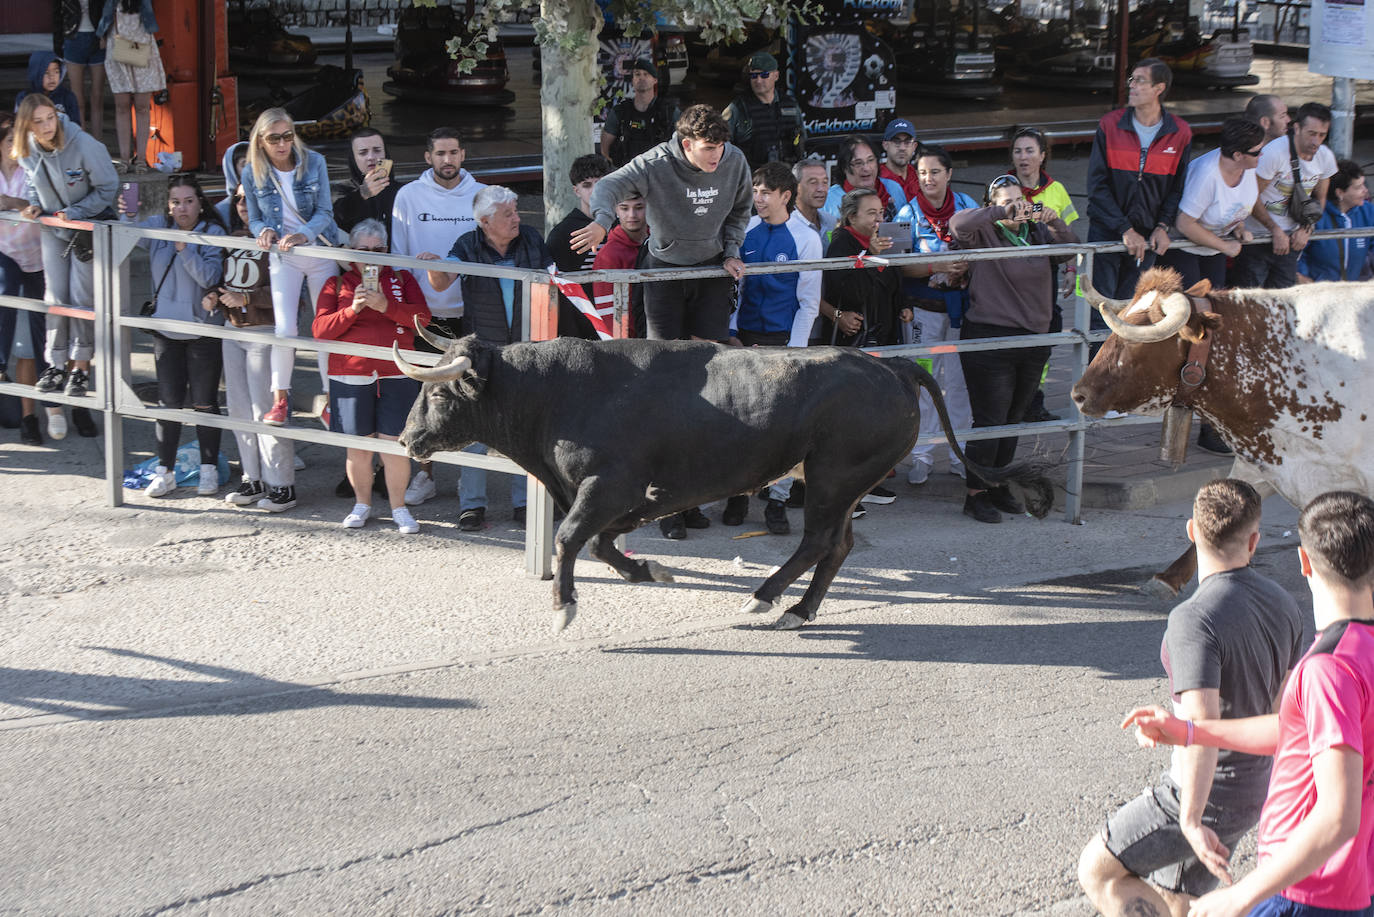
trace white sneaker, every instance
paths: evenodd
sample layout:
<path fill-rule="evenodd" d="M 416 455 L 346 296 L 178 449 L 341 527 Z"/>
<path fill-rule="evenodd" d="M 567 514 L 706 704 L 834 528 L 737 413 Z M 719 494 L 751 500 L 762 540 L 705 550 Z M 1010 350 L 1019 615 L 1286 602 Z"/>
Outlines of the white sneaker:
<path fill-rule="evenodd" d="M 197 489 L 198 496 L 215 496 L 219 489 L 219 480 L 217 466 L 210 464 L 201 464 Z"/>
<path fill-rule="evenodd" d="M 57 413 L 48 413 L 47 428 L 49 437 L 54 440 L 60 440 L 66 437 L 68 432 L 68 423 L 65 414 L 59 410 Z"/>
<path fill-rule="evenodd" d="M 152 480 L 145 489 L 145 494 L 149 497 L 163 497 L 176 489 L 176 485 L 174 473 L 164 466 L 156 466 Z"/>
<path fill-rule="evenodd" d="M 400 534 L 414 534 L 419 532 L 420 528 L 419 524 L 413 517 L 409 510 L 403 506 L 392 510 L 392 518 Z"/>
<path fill-rule="evenodd" d="M 344 519 L 342 523 L 344 527 L 357 529 L 364 526 L 370 515 L 371 506 L 359 503 L 354 506 L 352 512 Z"/>
<path fill-rule="evenodd" d="M 966 473 L 965 466 L 961 463 L 952 461 L 950 466 L 949 473 L 961 479 L 966 479 Z"/>
<path fill-rule="evenodd" d="M 422 470 L 414 476 L 405 491 L 404 502 L 408 505 L 419 505 L 437 496 L 437 486 L 429 473 Z"/>
<path fill-rule="evenodd" d="M 1131 414 L 1114 410 L 1109 410 L 1102 415 L 1104 419 L 1116 419 L 1130 417 Z"/>
<path fill-rule="evenodd" d="M 907 475 L 907 482 L 912 485 L 919 485 L 925 483 L 928 479 L 931 465 L 925 462 L 917 460 L 913 462 L 911 467 Z"/>

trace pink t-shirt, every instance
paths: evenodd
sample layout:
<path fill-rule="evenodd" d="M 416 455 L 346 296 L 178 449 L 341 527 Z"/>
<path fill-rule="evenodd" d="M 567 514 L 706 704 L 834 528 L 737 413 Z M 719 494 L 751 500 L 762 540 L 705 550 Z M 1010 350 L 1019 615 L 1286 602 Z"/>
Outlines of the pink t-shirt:
<path fill-rule="evenodd" d="M 1368 908 L 1374 889 L 1374 867 L 1369 852 L 1374 829 L 1374 690 L 1374 621 L 1341 621 L 1326 628 L 1294 670 L 1283 692 L 1279 714 L 1279 737 L 1268 793 L 1258 831 L 1260 862 L 1272 856 L 1310 812 L 1317 800 L 1311 758 L 1336 746 L 1346 746 L 1363 756 L 1362 816 L 1357 836 L 1342 846 L 1316 871 L 1281 892 L 1286 899 L 1314 907 L 1344 909 Z"/>

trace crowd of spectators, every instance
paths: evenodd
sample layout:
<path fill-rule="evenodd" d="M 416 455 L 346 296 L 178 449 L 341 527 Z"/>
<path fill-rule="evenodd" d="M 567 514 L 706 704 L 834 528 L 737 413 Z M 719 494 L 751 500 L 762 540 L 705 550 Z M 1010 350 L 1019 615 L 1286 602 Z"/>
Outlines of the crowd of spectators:
<path fill-rule="evenodd" d="M 423 174 L 408 183 L 395 178 L 384 135 L 366 127 L 349 138 L 347 186 L 333 194 L 324 156 L 307 148 L 285 109 L 268 109 L 222 160 L 229 196 L 212 207 L 192 177 L 173 177 L 167 210 L 142 224 L 253 237 L 257 253 L 145 239 L 155 277 L 151 315 L 256 330 L 260 344 L 158 332 L 154 337 L 160 403 L 216 414 L 222 376 L 230 415 L 280 426 L 291 422 L 292 370 L 303 301 L 315 315 L 312 330 L 321 339 L 380 341 L 391 314 L 424 319 L 426 335 L 397 332 L 407 348 L 434 351 L 433 341 L 472 333 L 497 346 L 521 340 L 523 318 L 515 281 L 444 270 L 403 271 L 300 255 L 298 244 L 344 245 L 432 260 L 571 272 L 596 268 L 723 267 L 721 276 L 634 286 L 620 333 L 657 339 L 689 338 L 748 346 L 876 346 L 1036 334 L 1063 328 L 1058 300 L 1074 288 L 1073 266 L 1037 256 L 971 264 L 954 254 L 961 248 L 1032 246 L 1077 240 L 1070 194 L 1049 172 L 1050 144 L 1042 131 L 1022 126 L 1010 136 L 1009 168 L 975 196 L 955 189 L 955 163 L 945 149 L 920 141 L 913 120 L 895 117 L 877 139 L 853 134 L 838 143 L 836 170 L 811 155 L 796 101 L 778 88 L 778 61 L 761 51 L 747 64 L 748 87 L 722 112 L 697 104 L 682 112 L 658 90 L 658 69 L 648 59 L 633 64 L 632 93 L 608 112 L 598 152 L 576 158 L 567 177 L 578 205 L 542 234 L 521 223 L 513 191 L 480 183 L 466 168 L 462 136 L 447 126 L 428 134 Z M 1305 104 L 1291 121 L 1280 99 L 1261 95 L 1222 128 L 1219 147 L 1194 159 L 1191 129 L 1164 106 L 1172 75 L 1161 61 L 1144 60 L 1130 74 L 1130 104 L 1101 118 L 1088 167 L 1088 239 L 1121 241 L 1128 251 L 1096 258 L 1093 282 L 1105 294 L 1128 299 L 1140 272 L 1156 262 L 1178 269 L 1188 284 L 1280 286 L 1301 281 L 1370 277 L 1367 239 L 1308 244 L 1312 228 L 1374 225 L 1363 174 L 1323 145 L 1331 114 L 1322 104 Z M 68 59 L 36 52 L 15 116 L 1 123 L 0 204 L 30 217 L 113 218 L 120 171 L 139 171 L 145 136 L 130 140 L 129 113 L 162 76 L 155 48 L 145 62 L 95 60 L 116 37 L 137 44 L 158 27 L 147 0 L 64 0 Z M 1048 418 L 1041 390 L 1049 349 L 1042 347 L 935 355 L 923 361 L 939 386 L 956 430 Z M 9 223 L 0 228 L 0 282 L 5 293 L 43 294 L 50 304 L 90 304 L 93 293 L 89 245 L 79 233 Z M 39 391 L 81 396 L 90 386 L 91 324 L 55 313 L 22 321 L 0 309 L 0 356 Z M 326 428 L 391 438 L 399 432 L 402 377 L 369 362 L 322 356 L 318 368 L 328 400 L 315 408 Z M 432 465 L 402 475 L 386 460 L 380 477 L 361 450 L 351 450 L 336 494 L 356 500 L 346 525 L 363 525 L 372 491 L 387 495 L 401 531 L 414 527 L 407 509 L 439 495 Z M 237 434 L 243 477 L 226 500 L 280 512 L 295 506 L 294 451 L 287 437 Z M 616 319 L 613 287 L 599 282 L 559 301 L 558 332 L 596 340 Z M 86 73 L 96 100 L 106 74 L 121 100 L 116 157 L 80 125 Z M 969 474 L 950 448 L 950 472 L 968 479 L 965 514 L 984 523 L 1021 510 L 1012 498 Z M 485 472 L 467 467 L 459 491 L 459 527 L 472 532 L 486 524 Z M 809 261 L 822 257 L 852 259 L 859 272 L 743 274 L 749 262 Z M 159 458 L 147 495 L 171 493 L 180 425 L 158 424 Z M 784 507 L 801 505 L 805 492 L 779 483 L 761 494 L 770 531 L 788 530 Z M 202 460 L 197 490 L 217 494 L 217 429 L 197 427 Z M 969 442 L 966 452 L 988 468 L 1009 463 L 1016 441 Z M 917 487 L 929 479 L 936 447 L 915 446 L 906 480 Z M 892 251 L 951 255 L 885 272 L 876 258 Z M 668 538 L 711 523 L 696 511 L 662 521 Z M 24 401 L 21 435 L 29 443 L 42 442 L 35 402 Z M 921 434 L 939 433 L 938 414 L 923 391 Z M 66 435 L 64 408 L 46 407 L 49 437 Z M 79 433 L 96 435 L 91 413 L 76 407 L 70 415 Z M 741 524 L 749 501 L 736 499 L 726 505 L 725 523 Z M 512 480 L 514 519 L 524 518 L 524 484 Z M 1229 448 L 1205 425 L 1198 442 L 1215 452 Z M 1305 214 L 1292 204 L 1295 172 L 1310 203 Z M 879 484 L 863 502 L 889 503 L 896 495 Z M 353 391 L 371 374 L 375 398 Z M 1180 240 L 1215 252 L 1181 251 Z M 1258 230 L 1273 240 L 1249 246 Z"/>

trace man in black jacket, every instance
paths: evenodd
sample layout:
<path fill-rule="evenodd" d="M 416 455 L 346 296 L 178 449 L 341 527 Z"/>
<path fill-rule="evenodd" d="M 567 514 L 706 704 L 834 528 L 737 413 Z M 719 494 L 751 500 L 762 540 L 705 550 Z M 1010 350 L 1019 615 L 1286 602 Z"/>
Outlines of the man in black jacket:
<path fill-rule="evenodd" d="M 805 156 L 805 130 L 801 109 L 797 102 L 788 95 L 778 90 L 776 85 L 779 77 L 778 62 L 771 53 L 760 51 L 751 56 L 748 64 L 749 92 L 740 94 L 724 111 L 724 116 L 730 127 L 730 141 L 744 152 L 751 171 L 771 161 L 781 161 L 791 165 Z"/>
<path fill-rule="evenodd" d="M 353 187 L 338 198 L 333 205 L 336 225 L 347 235 L 357 223 L 365 219 L 375 219 L 383 223 L 390 237 L 394 199 L 402 184 L 391 177 L 391 162 L 387 157 L 385 139 L 376 128 L 364 127 L 357 130 L 350 138 L 349 168 Z"/>
<path fill-rule="evenodd" d="M 1172 73 L 1166 64 L 1151 57 L 1136 64 L 1128 81 L 1130 106 L 1110 112 L 1101 119 L 1093 142 L 1088 173 L 1088 212 L 1091 222 L 1088 241 L 1121 241 L 1128 248 L 1126 253 L 1095 256 L 1093 284 L 1102 294 L 1115 298 L 1131 299 L 1139 275 L 1167 251 L 1191 155 L 1192 130 L 1186 122 L 1163 109 L 1162 101 L 1171 85 Z"/>
<path fill-rule="evenodd" d="M 570 168 L 569 178 L 579 205 L 549 231 L 546 243 L 559 271 L 564 273 L 591 269 L 595 256 L 595 251 L 579 252 L 572 250 L 571 235 L 592 221 L 590 202 L 592 193 L 599 180 L 612 171 L 611 162 L 600 154 L 589 154 L 575 159 Z M 558 336 L 573 336 L 591 340 L 599 339 L 590 322 L 560 291 L 559 297 Z M 592 298 L 590 285 L 584 285 L 588 300 Z"/>
<path fill-rule="evenodd" d="M 658 71 L 654 63 L 647 58 L 634 61 L 631 73 L 632 94 L 608 109 L 600 140 L 600 152 L 618 168 L 624 165 L 636 156 L 669 139 L 681 114 L 678 106 L 670 99 L 659 93 Z"/>

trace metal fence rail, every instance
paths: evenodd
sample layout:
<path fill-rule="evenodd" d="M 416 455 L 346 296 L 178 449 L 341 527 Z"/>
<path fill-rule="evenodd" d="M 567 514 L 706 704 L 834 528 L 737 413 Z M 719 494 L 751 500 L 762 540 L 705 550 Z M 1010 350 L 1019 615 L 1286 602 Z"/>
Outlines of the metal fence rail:
<path fill-rule="evenodd" d="M 92 230 L 94 242 L 93 309 L 13 296 L 0 296 L 0 306 L 91 320 L 95 328 L 94 389 L 85 397 L 71 398 L 59 392 L 40 393 L 28 385 L 0 382 L 0 392 L 44 402 L 97 409 L 105 415 L 105 496 L 112 507 L 124 503 L 123 470 L 125 456 L 122 420 L 170 421 L 403 456 L 405 450 L 393 442 L 295 426 L 280 427 L 188 410 L 149 407 L 134 392 L 131 362 L 133 330 L 169 331 L 262 343 L 263 332 L 124 314 L 132 299 L 127 258 L 140 239 L 163 239 L 230 249 L 257 249 L 255 239 L 150 228 L 119 222 L 63 222 L 47 216 L 40 221 L 48 228 Z M 292 252 L 346 263 L 356 259 L 391 267 L 513 279 L 520 282 L 523 340 L 544 340 L 556 334 L 557 295 L 547 272 L 302 245 Z M 1110 332 L 1089 330 L 1090 307 L 1082 296 L 1075 296 L 1071 328 L 1055 333 L 930 344 L 886 346 L 866 349 L 881 358 L 1011 349 L 1072 344 L 1075 383 L 1087 368 L 1090 344 L 1107 338 Z M 1072 419 L 954 431 L 957 439 L 964 441 L 1067 431 L 1070 440 L 1065 505 L 1066 521 L 1079 523 L 1086 433 L 1095 427 L 1155 422 L 1153 418 L 1088 419 L 1073 409 Z M 1126 250 L 1120 243 L 1076 243 L 1070 244 L 886 256 L 880 260 L 890 269 L 923 262 L 976 261 L 1023 257 L 1076 256 L 1080 271 L 1091 275 L 1093 256 Z M 552 576 L 553 504 L 545 486 L 527 474 L 528 500 L 525 545 L 526 571 L 546 579 Z M 616 335 L 622 337 L 631 284 L 723 275 L 723 268 L 584 271 L 559 275 L 561 279 L 582 283 L 600 281 L 613 283 Z M 297 336 L 272 340 L 303 350 L 391 359 L 390 349 Z M 852 258 L 745 265 L 747 274 L 856 269 Z M 432 461 L 524 475 L 517 464 L 501 456 L 447 452 L 434 454 Z M 1340 239 L 1374 234 L 1374 227 L 1316 232 L 1313 239 Z M 441 356 L 417 351 L 406 355 L 416 365 L 435 365 Z M 944 442 L 942 434 L 920 437 L 919 443 Z M 0 213 L 0 221 L 19 221 L 14 213 Z M 1184 244 L 1185 249 L 1209 254 L 1212 250 Z"/>

